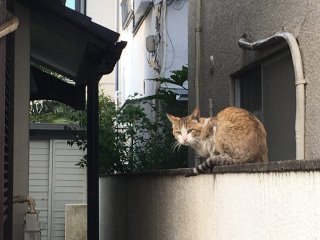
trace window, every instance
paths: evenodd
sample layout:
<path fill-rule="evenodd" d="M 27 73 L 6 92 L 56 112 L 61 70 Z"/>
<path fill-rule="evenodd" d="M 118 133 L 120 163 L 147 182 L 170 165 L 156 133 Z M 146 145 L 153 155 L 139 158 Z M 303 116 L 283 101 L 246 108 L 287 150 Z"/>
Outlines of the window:
<path fill-rule="evenodd" d="M 291 56 L 289 50 L 254 64 L 232 75 L 234 82 L 234 102 L 236 106 L 244 108 L 252 112 L 261 119 L 265 126 L 267 131 L 267 137 L 269 152 L 269 160 L 273 161 L 284 160 L 290 160 L 295 159 L 295 104 L 296 100 L 295 93 L 295 82 L 293 66 Z"/>
<path fill-rule="evenodd" d="M 78 12 L 85 14 L 85 0 L 66 0 L 65 6 Z"/>
<path fill-rule="evenodd" d="M 134 7 L 133 26 L 133 32 L 136 33 L 144 19 L 148 14 L 150 9 L 151 9 L 152 5 L 153 4 L 151 0 L 134 0 Z"/>
<path fill-rule="evenodd" d="M 133 15 L 133 12 L 131 4 L 131 0 L 122 0 L 121 4 L 122 20 L 122 28 L 125 29 L 127 27 L 131 20 Z"/>
<path fill-rule="evenodd" d="M 235 105 L 246 109 L 255 114 L 258 118 L 262 120 L 262 99 L 261 76 L 261 66 L 259 65 L 251 70 L 239 76 L 235 82 L 236 86 L 235 87 Z"/>

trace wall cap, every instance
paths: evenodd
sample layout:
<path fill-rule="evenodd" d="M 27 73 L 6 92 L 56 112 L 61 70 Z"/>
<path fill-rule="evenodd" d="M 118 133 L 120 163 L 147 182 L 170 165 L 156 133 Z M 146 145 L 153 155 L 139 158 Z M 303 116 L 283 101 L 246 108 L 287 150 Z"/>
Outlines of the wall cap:
<path fill-rule="evenodd" d="M 280 172 L 287 172 L 310 171 L 320 171 L 320 160 L 287 160 L 283 161 L 272 161 L 265 163 L 252 163 L 237 165 L 230 165 L 215 167 L 211 173 L 204 173 L 207 174 L 215 174 L 238 173 L 257 173 Z M 183 168 L 181 169 L 175 169 L 153 170 L 148 171 L 133 173 L 107 174 L 101 174 L 100 177 L 125 176 L 165 176 L 163 175 L 169 176 L 184 175 L 189 172 L 190 168 Z"/>

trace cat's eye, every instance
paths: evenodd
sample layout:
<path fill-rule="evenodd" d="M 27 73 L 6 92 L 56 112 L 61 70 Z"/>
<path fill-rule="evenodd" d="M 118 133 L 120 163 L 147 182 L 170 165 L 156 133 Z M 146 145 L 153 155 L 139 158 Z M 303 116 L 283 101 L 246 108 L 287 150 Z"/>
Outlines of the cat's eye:
<path fill-rule="evenodd" d="M 181 131 L 175 131 L 174 133 L 178 135 L 182 134 L 181 133 Z"/>
<path fill-rule="evenodd" d="M 188 129 L 187 133 L 189 134 L 190 133 L 195 129 Z"/>

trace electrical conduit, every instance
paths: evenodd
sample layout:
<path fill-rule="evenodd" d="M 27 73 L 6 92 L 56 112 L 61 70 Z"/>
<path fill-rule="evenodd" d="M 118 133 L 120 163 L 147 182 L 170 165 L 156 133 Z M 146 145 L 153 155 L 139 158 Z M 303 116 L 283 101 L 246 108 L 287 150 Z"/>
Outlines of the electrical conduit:
<path fill-rule="evenodd" d="M 195 78 L 194 82 L 195 90 L 195 106 L 198 107 L 199 107 L 200 101 L 199 92 L 199 88 L 200 68 L 201 48 L 201 10 L 202 0 L 197 0 L 196 11 L 195 30 L 195 56 Z"/>
<path fill-rule="evenodd" d="M 18 28 L 19 23 L 18 18 L 14 16 L 10 13 L 7 10 L 7 22 L 1 25 L 0 28 L 0 39 L 5 36 L 14 31 Z"/>
<path fill-rule="evenodd" d="M 296 39 L 291 33 L 285 32 L 279 32 L 272 36 L 252 43 L 247 40 L 244 35 L 238 42 L 239 46 L 243 49 L 256 51 L 268 47 L 282 39 L 286 41 L 289 47 L 291 53 L 293 64 L 295 77 L 296 95 L 296 108 L 295 127 L 296 149 L 296 159 L 301 160 L 305 159 L 305 89 L 306 81 L 304 77 L 303 70 L 302 60 L 300 50 Z"/>

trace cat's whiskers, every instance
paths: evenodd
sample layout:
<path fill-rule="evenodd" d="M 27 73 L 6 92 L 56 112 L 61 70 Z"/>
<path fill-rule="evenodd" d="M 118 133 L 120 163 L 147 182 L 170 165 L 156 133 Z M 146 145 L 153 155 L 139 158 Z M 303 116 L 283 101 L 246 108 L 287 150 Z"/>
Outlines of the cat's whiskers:
<path fill-rule="evenodd" d="M 181 146 L 181 144 L 177 141 L 173 143 L 171 149 L 172 153 L 174 153 L 178 148 L 178 152 Z"/>

